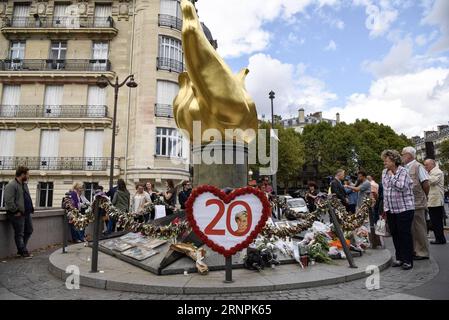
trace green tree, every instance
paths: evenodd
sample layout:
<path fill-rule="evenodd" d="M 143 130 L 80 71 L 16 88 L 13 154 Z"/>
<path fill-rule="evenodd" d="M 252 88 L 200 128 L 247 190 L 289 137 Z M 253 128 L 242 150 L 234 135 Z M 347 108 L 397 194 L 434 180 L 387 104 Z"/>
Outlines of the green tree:
<path fill-rule="evenodd" d="M 305 147 L 305 161 L 308 164 L 318 161 L 320 178 L 327 176 L 334 175 L 335 171 L 340 168 L 344 169 L 350 174 L 354 174 L 360 169 L 366 170 L 368 174 L 379 177 L 383 168 L 383 164 L 380 158 L 381 152 L 386 149 L 395 149 L 399 150 L 412 143 L 405 136 L 396 134 L 390 127 L 380 124 L 371 122 L 367 120 L 358 120 L 352 124 L 340 123 L 335 126 L 325 123 L 321 123 L 305 127 L 302 136 Z"/>
<path fill-rule="evenodd" d="M 440 167 L 443 171 L 448 172 L 449 172 L 449 139 L 444 141 L 440 144 L 439 151 L 439 157 Z M 446 185 L 449 182 L 449 181 L 446 181 Z"/>
<path fill-rule="evenodd" d="M 287 189 L 290 182 L 296 180 L 304 164 L 304 145 L 301 138 L 301 135 L 293 129 L 289 128 L 290 129 L 278 128 L 278 135 L 279 139 L 278 148 L 278 163 L 277 180 Z"/>

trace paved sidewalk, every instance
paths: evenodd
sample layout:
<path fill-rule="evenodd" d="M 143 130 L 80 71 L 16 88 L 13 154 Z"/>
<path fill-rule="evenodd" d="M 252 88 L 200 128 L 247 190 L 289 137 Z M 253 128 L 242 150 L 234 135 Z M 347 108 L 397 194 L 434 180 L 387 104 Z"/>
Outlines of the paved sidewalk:
<path fill-rule="evenodd" d="M 370 291 L 366 289 L 365 279 L 340 284 L 307 289 L 303 289 L 257 293 L 219 294 L 195 295 L 180 295 L 148 294 L 114 291 L 82 287 L 78 290 L 68 290 L 63 282 L 51 275 L 48 271 L 48 259 L 51 252 L 46 252 L 38 255 L 31 260 L 9 260 L 5 263 L 0 263 L 0 299 L 15 299 L 19 298 L 32 299 L 99 299 L 110 300 L 133 299 L 158 300 L 163 299 L 185 300 L 196 299 L 230 299 L 234 300 L 251 299 L 269 300 L 304 299 L 334 299 L 339 300 L 352 299 L 356 300 L 389 299 L 413 299 L 428 298 L 449 299 L 449 290 L 438 291 L 433 295 L 425 293 L 440 282 L 439 276 L 446 277 L 447 268 L 440 271 L 438 267 L 442 259 L 446 261 L 447 255 L 441 256 L 449 251 L 449 245 L 436 248 L 432 245 L 432 254 L 434 258 L 430 260 L 417 262 L 414 269 L 410 271 L 403 271 L 396 268 L 390 268 L 381 273 L 379 290 Z M 430 285 L 430 289 L 425 288 Z"/>

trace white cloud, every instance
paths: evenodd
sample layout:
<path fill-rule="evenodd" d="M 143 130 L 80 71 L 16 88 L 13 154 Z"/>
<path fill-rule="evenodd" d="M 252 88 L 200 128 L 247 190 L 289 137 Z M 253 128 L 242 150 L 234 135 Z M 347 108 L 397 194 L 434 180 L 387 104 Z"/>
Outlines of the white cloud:
<path fill-rule="evenodd" d="M 272 22 L 277 19 L 281 19 L 287 22 L 295 21 L 294 15 L 305 12 L 306 8 L 312 5 L 321 6 L 340 6 L 340 0 L 265 0 L 262 2 L 259 0 L 215 0 L 211 1 L 199 1 L 197 4 L 200 19 L 205 22 L 211 30 L 214 36 L 219 42 L 219 52 L 224 58 L 235 57 L 264 50 L 268 47 L 272 38 L 272 34 L 263 27 L 265 23 Z"/>
<path fill-rule="evenodd" d="M 415 38 L 416 45 L 417 44 L 419 46 L 425 46 L 428 42 L 427 38 L 425 34 L 421 34 L 419 35 Z"/>
<path fill-rule="evenodd" d="M 391 75 L 396 75 L 419 71 L 431 67 L 445 67 L 449 66 L 449 58 L 444 56 L 437 56 L 430 54 L 418 55 L 414 55 L 414 43 L 417 42 L 421 43 L 424 42 L 428 43 L 430 40 L 435 38 L 435 33 L 432 33 L 427 36 L 422 34 L 413 40 L 410 36 L 399 40 L 391 47 L 389 52 L 380 60 L 376 61 L 365 61 L 361 64 L 363 69 L 373 74 L 377 79 Z"/>
<path fill-rule="evenodd" d="M 334 114 L 339 111 L 343 121 L 352 122 L 358 119 L 367 119 L 392 126 L 395 130 L 409 136 L 422 135 L 424 130 L 429 130 L 440 124 L 447 123 L 448 119 L 449 93 L 449 68 L 429 68 L 419 72 L 385 77 L 374 82 L 367 94 L 356 93 L 349 97 L 344 107 L 330 109 L 329 113 Z"/>
<path fill-rule="evenodd" d="M 400 6 L 398 5 L 403 5 L 403 1 L 398 1 L 380 0 L 376 1 L 370 0 L 353 0 L 352 3 L 357 6 L 365 6 L 367 18 L 365 24 L 366 28 L 370 31 L 370 37 L 377 37 L 381 36 L 385 34 L 390 30 L 391 26 L 396 20 L 398 17 L 398 12 L 393 5 Z"/>
<path fill-rule="evenodd" d="M 324 50 L 327 51 L 335 51 L 337 50 L 337 46 L 334 40 L 331 40 L 327 46 L 326 46 Z"/>
<path fill-rule="evenodd" d="M 270 107 L 270 103 L 268 99 L 268 93 L 272 90 L 276 93 L 275 106 L 275 113 L 283 116 L 296 115 L 298 110 L 301 105 L 306 105 L 308 110 L 313 111 L 322 110 L 329 102 L 337 99 L 337 96 L 327 90 L 324 83 L 318 79 L 307 75 L 306 70 L 306 66 L 302 64 L 295 65 L 284 63 L 266 54 L 257 54 L 250 57 L 248 67 L 250 71 L 246 82 L 248 91 L 255 101 L 260 118 L 264 113 L 268 118 L 271 114 Z"/>
<path fill-rule="evenodd" d="M 413 54 L 413 42 L 410 38 L 406 38 L 393 45 L 389 52 L 382 60 L 378 61 L 365 61 L 362 65 L 363 68 L 379 78 L 384 76 L 404 73 L 408 71 L 411 67 L 411 62 Z"/>
<path fill-rule="evenodd" d="M 429 2 L 425 2 L 424 4 L 428 9 L 422 21 L 423 24 L 439 26 L 441 35 L 440 39 L 432 46 L 431 50 L 435 52 L 444 51 L 449 50 L 449 0 L 435 0 L 431 8 Z"/>

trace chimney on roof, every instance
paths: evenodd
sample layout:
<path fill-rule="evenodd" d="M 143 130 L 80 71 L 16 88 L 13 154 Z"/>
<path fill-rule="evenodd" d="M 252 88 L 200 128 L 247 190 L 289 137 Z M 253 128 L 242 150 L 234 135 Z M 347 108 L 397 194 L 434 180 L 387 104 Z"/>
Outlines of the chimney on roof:
<path fill-rule="evenodd" d="M 298 111 L 298 119 L 299 123 L 304 123 L 305 121 L 305 112 L 304 108 L 300 108 Z"/>

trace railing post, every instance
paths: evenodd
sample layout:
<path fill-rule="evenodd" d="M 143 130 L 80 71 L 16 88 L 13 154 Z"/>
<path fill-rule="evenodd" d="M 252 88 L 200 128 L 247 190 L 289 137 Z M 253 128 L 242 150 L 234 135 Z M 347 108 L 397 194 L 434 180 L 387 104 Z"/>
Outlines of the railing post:
<path fill-rule="evenodd" d="M 63 216 L 63 244 L 62 253 L 66 253 L 67 241 L 68 234 L 67 236 L 67 234 L 68 222 L 66 209 L 64 209 Z"/>
<path fill-rule="evenodd" d="M 92 248 L 91 269 L 91 273 L 97 273 L 98 271 L 98 252 L 99 242 L 100 226 L 100 222 L 101 218 L 99 214 L 100 210 L 99 212 L 98 202 L 96 198 L 93 202 L 92 206 L 93 214 L 95 219 L 94 224 L 94 228 L 93 239 Z"/>

